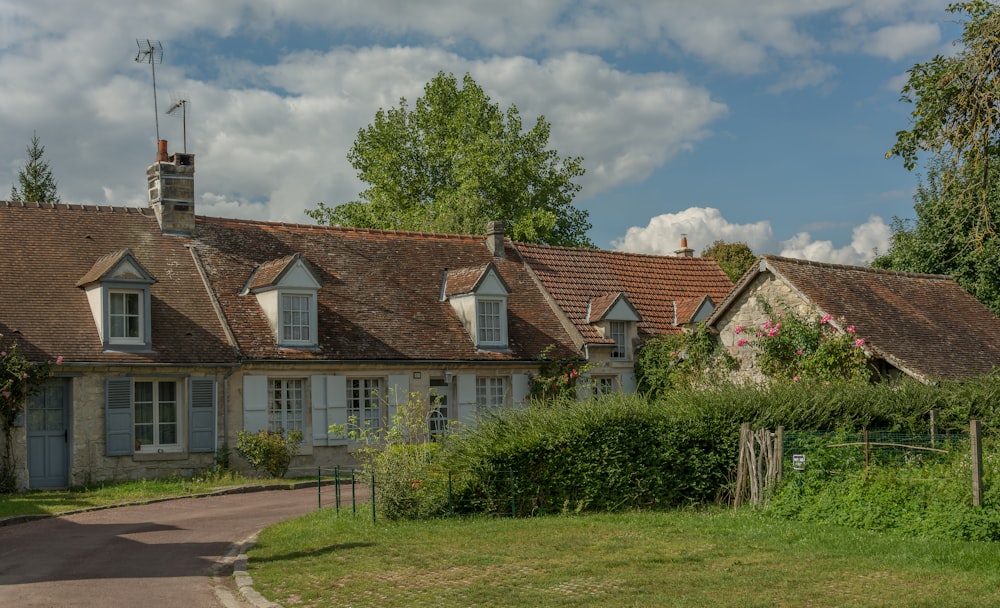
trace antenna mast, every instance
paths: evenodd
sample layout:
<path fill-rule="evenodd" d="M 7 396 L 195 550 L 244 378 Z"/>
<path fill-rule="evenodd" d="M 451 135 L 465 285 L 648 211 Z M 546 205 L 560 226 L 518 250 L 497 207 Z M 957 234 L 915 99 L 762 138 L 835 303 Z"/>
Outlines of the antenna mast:
<path fill-rule="evenodd" d="M 138 63 L 148 63 L 151 65 L 153 86 L 154 110 L 154 114 L 156 129 L 156 136 L 158 142 L 160 140 L 158 120 L 158 116 L 155 75 L 155 64 L 162 63 L 163 51 L 162 46 L 159 41 L 147 39 L 136 39 L 137 45 L 139 50 L 135 60 Z"/>
<path fill-rule="evenodd" d="M 176 95 L 177 96 L 172 95 L 172 103 L 166 112 L 167 115 L 173 115 L 177 110 L 181 110 L 183 135 L 183 150 L 185 154 L 187 153 L 186 146 L 186 115 L 190 102 L 186 94 L 181 93 Z"/>

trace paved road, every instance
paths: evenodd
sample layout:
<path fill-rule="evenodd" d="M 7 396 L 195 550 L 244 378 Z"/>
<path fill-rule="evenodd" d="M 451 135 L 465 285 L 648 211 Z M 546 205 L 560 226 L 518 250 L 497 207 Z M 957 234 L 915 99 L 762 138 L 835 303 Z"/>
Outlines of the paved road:
<path fill-rule="evenodd" d="M 316 488 L 294 490 L 272 491 L 184 499 L 137 506 L 109 509 L 34 521 L 0 528 L 0 607 L 73 607 L 128 608 L 142 606 L 198 608 L 218 608 L 221 604 L 215 590 L 219 585 L 232 586 L 228 571 L 217 577 L 218 565 L 234 543 L 240 542 L 267 526 L 317 509 Z M 324 503 L 333 503 L 333 494 L 324 488 Z"/>

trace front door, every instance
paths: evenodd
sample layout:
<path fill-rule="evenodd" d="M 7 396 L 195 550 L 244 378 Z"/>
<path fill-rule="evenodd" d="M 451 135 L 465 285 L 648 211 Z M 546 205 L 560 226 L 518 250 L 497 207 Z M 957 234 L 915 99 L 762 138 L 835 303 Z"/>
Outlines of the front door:
<path fill-rule="evenodd" d="M 27 401 L 27 460 L 30 489 L 67 487 L 68 483 L 68 462 L 69 444 L 68 437 L 69 379 L 53 379 L 46 383 L 41 391 Z"/>

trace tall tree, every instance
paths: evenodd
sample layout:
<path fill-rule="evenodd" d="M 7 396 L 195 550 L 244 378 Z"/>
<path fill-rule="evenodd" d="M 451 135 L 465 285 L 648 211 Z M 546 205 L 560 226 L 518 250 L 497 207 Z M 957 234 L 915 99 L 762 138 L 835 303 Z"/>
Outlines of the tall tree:
<path fill-rule="evenodd" d="M 892 225 L 893 235 L 889 252 L 873 260 L 872 267 L 916 272 L 952 275 L 960 285 L 995 313 L 1000 316 L 1000 273 L 997 268 L 1000 263 L 1000 233 L 976 231 L 976 226 L 982 224 L 983 210 L 979 209 L 980 200 L 973 200 L 956 195 L 968 188 L 966 181 L 978 181 L 981 175 L 969 168 L 972 175 L 953 175 L 951 163 L 944 159 L 928 164 L 927 177 L 919 184 L 915 199 L 916 220 L 894 219 Z M 1000 181 L 993 179 L 985 188 L 986 221 L 995 226 L 1000 219 Z M 1000 160 L 995 153 L 990 160 L 990 172 L 1000 171 Z"/>
<path fill-rule="evenodd" d="M 701 252 L 701 257 L 712 257 L 732 281 L 736 282 L 756 261 L 756 256 L 748 245 L 743 242 L 728 243 L 722 240 L 716 240 L 707 248 Z"/>
<path fill-rule="evenodd" d="M 31 143 L 26 149 L 28 156 L 28 161 L 18 174 L 18 181 L 20 188 L 12 186 L 10 197 L 12 201 L 25 202 L 44 202 L 59 203 L 60 199 L 57 193 L 57 182 L 53 177 L 47 161 L 43 159 L 45 147 L 41 145 L 37 134 L 33 133 Z"/>
<path fill-rule="evenodd" d="M 360 130 L 348 156 L 360 179 L 370 185 L 357 200 L 331 207 L 321 203 L 307 214 L 320 223 L 360 227 L 481 234 L 490 220 L 504 220 L 507 234 L 516 240 L 556 245 L 594 246 L 585 233 L 591 228 L 586 211 L 573 207 L 573 199 L 581 186 L 572 181 L 584 173 L 581 157 L 561 157 L 547 147 L 551 125 L 540 116 L 531 130 L 523 131 L 520 115 L 514 104 L 503 112 L 467 73 L 460 86 L 454 75 L 441 72 L 428 83 L 412 111 L 403 98 L 397 108 L 379 109 L 372 124 Z"/>
<path fill-rule="evenodd" d="M 909 72 L 909 80 L 902 90 L 902 100 L 914 104 L 911 129 L 898 132 L 896 142 L 886 156 L 901 156 L 906 169 L 914 169 L 920 151 L 930 151 L 936 160 L 936 179 L 957 207 L 971 209 L 976 216 L 971 228 L 976 235 L 996 232 L 996 227 L 989 213 L 989 184 L 993 179 L 990 159 L 1000 145 L 1000 7 L 985 0 L 974 0 L 949 5 L 948 12 L 965 16 L 960 51 L 952 56 L 937 55 L 928 62 L 915 65 Z"/>

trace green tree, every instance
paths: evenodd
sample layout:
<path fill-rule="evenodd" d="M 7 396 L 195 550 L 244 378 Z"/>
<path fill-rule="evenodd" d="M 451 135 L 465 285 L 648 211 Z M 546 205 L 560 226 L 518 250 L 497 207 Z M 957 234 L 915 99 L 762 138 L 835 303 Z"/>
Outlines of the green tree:
<path fill-rule="evenodd" d="M 10 197 L 12 201 L 25 202 L 44 202 L 59 203 L 60 199 L 57 193 L 57 182 L 53 177 L 47 161 L 44 160 L 44 149 L 37 135 L 33 133 L 31 143 L 26 149 L 28 156 L 28 161 L 18 174 L 18 181 L 20 188 L 12 186 Z"/>
<path fill-rule="evenodd" d="M 321 224 L 481 235 L 489 220 L 503 220 L 509 236 L 516 240 L 565 246 L 593 246 L 586 234 L 590 227 L 587 211 L 575 208 L 571 202 L 581 187 L 572 181 L 584 173 L 581 157 L 562 157 L 547 148 L 551 125 L 541 116 L 530 130 L 522 131 L 521 118 L 515 105 L 503 112 L 467 73 L 460 86 L 454 75 L 441 72 L 425 86 L 424 93 L 411 110 L 403 98 L 397 108 L 379 109 L 372 124 L 360 130 L 348 156 L 360 179 L 370 186 L 355 200 L 331 208 L 323 203 L 306 212 Z"/>
<path fill-rule="evenodd" d="M 0 461 L 0 494 L 11 493 L 17 490 L 17 464 L 14 451 L 13 430 L 23 410 L 27 399 L 38 392 L 50 374 L 51 368 L 50 363 L 40 364 L 29 361 L 20 353 L 16 341 L 5 345 L 0 342 L 0 430 L 3 436 L 4 449 Z M 62 364 L 62 356 L 57 359 L 56 364 Z"/>
<path fill-rule="evenodd" d="M 707 248 L 701 252 L 701 257 L 711 257 L 716 261 L 732 282 L 736 282 L 756 261 L 756 256 L 747 244 L 743 242 L 728 243 L 721 240 L 716 240 Z"/>
<path fill-rule="evenodd" d="M 959 52 L 952 56 L 937 55 L 927 62 L 915 65 L 909 72 L 909 80 L 902 90 L 902 100 L 914 104 L 911 129 L 897 132 L 896 143 L 886 156 L 900 156 L 906 169 L 914 169 L 920 151 L 931 152 L 937 164 L 937 179 L 948 194 L 950 203 L 961 209 L 973 211 L 974 219 L 970 226 L 975 235 L 995 233 L 995 223 L 989 211 L 989 183 L 994 180 L 991 160 L 1000 144 L 1000 11 L 998 6 L 984 0 L 974 0 L 950 5 L 947 12 L 966 16 Z"/>
<path fill-rule="evenodd" d="M 965 189 L 964 176 L 944 178 L 951 166 L 945 161 L 929 163 L 927 177 L 919 184 L 915 199 L 916 220 L 894 219 L 892 225 L 893 235 L 889 252 L 873 260 L 872 267 L 913 272 L 952 275 L 960 285 L 996 314 L 1000 315 L 1000 273 L 996 270 L 1000 257 L 1000 236 L 996 232 L 986 233 L 976 231 L 976 226 L 982 219 L 977 202 L 954 194 Z M 995 225 L 1000 216 L 1000 184 L 992 179 L 986 190 L 986 214 L 989 222 Z M 1000 169 L 1000 160 L 995 155 L 990 161 L 993 170 Z M 967 178 L 977 180 L 978 174 Z"/>

